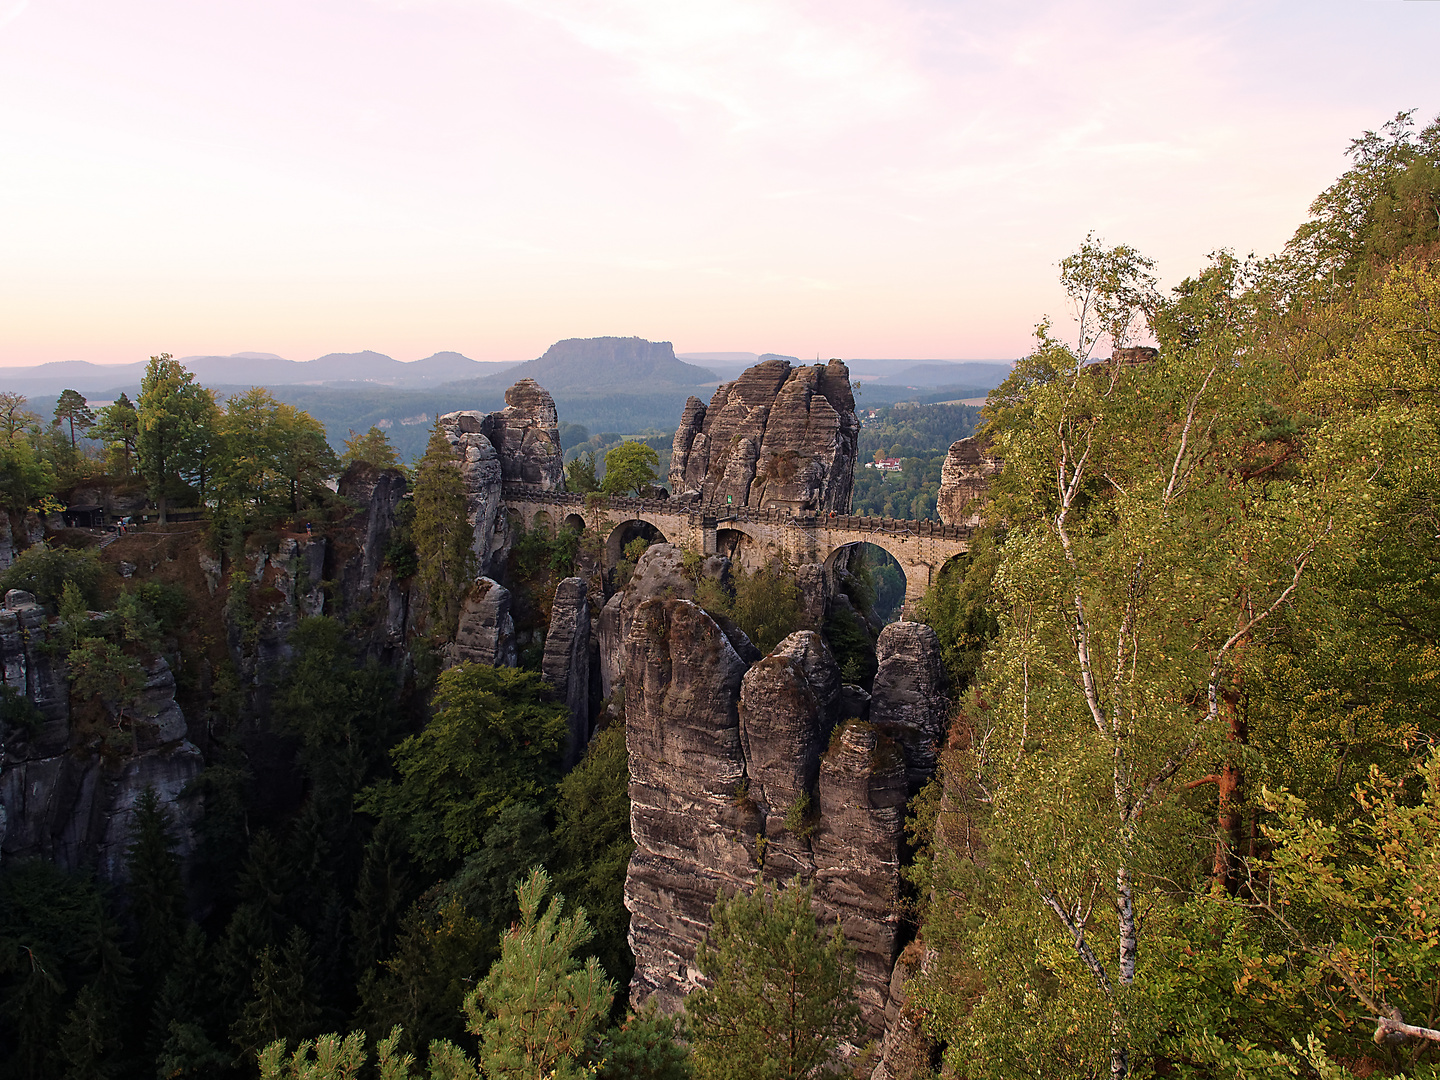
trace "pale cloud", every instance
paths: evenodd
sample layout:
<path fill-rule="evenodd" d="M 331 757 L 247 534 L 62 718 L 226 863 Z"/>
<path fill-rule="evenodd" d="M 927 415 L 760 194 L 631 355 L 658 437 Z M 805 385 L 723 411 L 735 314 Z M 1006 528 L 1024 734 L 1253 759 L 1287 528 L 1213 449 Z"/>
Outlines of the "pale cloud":
<path fill-rule="evenodd" d="M 578 331 L 644 333 L 690 349 L 749 348 L 830 355 L 1001 356 L 1021 352 L 1038 317 L 1064 310 L 1053 267 L 1092 227 L 1154 255 L 1167 282 L 1194 271 L 1216 246 L 1267 252 L 1282 244 L 1315 194 L 1343 168 L 1346 141 L 1403 108 L 1437 109 L 1430 43 L 1440 37 L 1440 5 L 1258 0 L 1252 4 L 931 0 L 254 0 L 241 6 L 150 0 L 144 4 L 0 3 L 0 223 L 0 363 L 259 349 L 300 356 L 344 342 L 412 357 L 445 346 L 487 359 L 523 359 Z"/>

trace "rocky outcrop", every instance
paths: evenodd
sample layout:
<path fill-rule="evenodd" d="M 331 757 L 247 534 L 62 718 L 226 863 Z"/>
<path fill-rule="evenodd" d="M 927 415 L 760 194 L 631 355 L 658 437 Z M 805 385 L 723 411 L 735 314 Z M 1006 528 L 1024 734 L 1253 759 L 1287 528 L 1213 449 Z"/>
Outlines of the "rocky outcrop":
<path fill-rule="evenodd" d="M 907 983 L 924 968 L 925 948 L 917 941 L 907 946 L 896 961 L 891 977 L 885 1013 L 886 1025 L 881 1050 L 881 1057 L 869 1080 L 919 1080 L 933 1075 L 931 1069 L 932 1043 L 923 1030 L 923 1013 L 910 999 Z"/>
<path fill-rule="evenodd" d="M 655 598 L 694 599 L 696 592 L 695 579 L 684 570 L 682 550 L 670 544 L 651 544 L 637 562 L 631 579 L 623 591 L 615 594 L 607 601 L 597 620 L 602 696 L 611 699 L 616 689 L 624 680 L 624 649 L 636 611 L 646 601 Z M 729 561 L 710 555 L 702 561 L 698 569 L 703 577 L 723 581 L 729 575 Z M 758 654 L 736 627 L 724 626 L 726 633 L 747 660 L 757 658 Z"/>
<path fill-rule="evenodd" d="M 64 723 L 68 716 L 68 700 L 69 688 L 64 664 L 47 647 L 47 618 L 44 610 L 30 593 L 11 589 L 5 596 L 0 612 L 0 669 L 3 673 L 4 685 L 29 703 L 47 723 Z"/>
<path fill-rule="evenodd" d="M 989 453 L 989 446 L 980 437 L 969 437 L 953 443 L 942 466 L 941 481 L 937 498 L 938 512 L 941 519 L 946 525 L 978 526 L 991 479 L 1000 469 L 1001 463 Z"/>
<path fill-rule="evenodd" d="M 586 584 L 579 576 L 561 580 L 557 587 L 552 606 L 550 622 L 545 640 L 541 670 L 542 676 L 563 698 L 569 711 L 569 727 L 565 749 L 565 765 L 567 769 L 579 762 L 589 741 L 590 731 L 589 687 L 590 681 L 590 609 Z"/>
<path fill-rule="evenodd" d="M 747 672 L 742 682 L 738 709 L 750 798 L 762 816 L 762 833 L 765 839 L 764 860 L 766 874 L 785 881 L 798 874 L 808 879 L 814 869 L 808 840 L 816 810 L 815 791 L 821 755 L 836 721 L 840 697 L 840 676 L 825 640 L 812 630 L 792 634 Z"/>
<path fill-rule="evenodd" d="M 850 720 L 836 732 L 820 766 L 818 785 L 818 819 L 811 841 L 815 866 L 815 893 L 818 912 L 829 922 L 838 917 L 847 940 L 856 951 L 857 999 L 872 1037 L 883 1032 L 890 976 L 899 941 L 900 851 L 907 797 L 905 760 L 900 748 L 872 725 Z"/>
<path fill-rule="evenodd" d="M 485 417 L 480 428 L 496 452 L 504 482 L 539 487 L 547 491 L 559 489 L 563 478 L 563 457 L 560 445 L 557 410 L 552 396 L 532 378 L 524 378 L 505 391 L 506 407 Z"/>
<path fill-rule="evenodd" d="M 0 848 L 5 857 L 43 857 L 67 868 L 92 867 L 103 880 L 123 880 L 126 849 L 131 841 L 134 804 L 147 787 L 154 788 L 170 817 L 179 855 L 184 858 L 194 850 L 194 830 L 202 809 L 198 795 L 187 793 L 190 784 L 204 768 L 199 750 L 186 740 L 187 721 L 175 699 L 175 680 L 167 661 L 157 657 L 146 666 L 147 681 L 135 706 L 125 714 L 133 732 L 123 740 L 125 753 L 101 753 L 95 745 L 74 745 L 69 725 L 68 684 L 63 663 L 51 655 L 46 615 L 29 594 L 11 590 L 0 613 L 0 658 L 7 687 L 34 711 L 34 724 L 0 731 Z"/>
<path fill-rule="evenodd" d="M 469 591 L 462 606 L 455 639 L 445 647 L 446 667 L 466 661 L 497 667 L 515 665 L 517 658 L 514 622 L 511 616 L 511 592 L 492 579 L 483 577 L 477 579 Z"/>
<path fill-rule="evenodd" d="M 8 512 L 0 508 L 0 570 L 6 570 L 13 562 L 17 549 Z"/>
<path fill-rule="evenodd" d="M 689 600 L 650 599 L 639 607 L 625 643 L 626 733 L 630 773 L 631 829 L 636 845 L 626 877 L 625 902 L 632 916 L 628 938 L 637 963 L 630 993 L 633 1005 L 652 1000 L 665 1011 L 675 1011 L 701 978 L 693 960 L 718 890 L 732 891 L 750 882 L 756 871 L 756 838 L 762 826 L 762 813 L 747 797 L 737 702 L 746 665 L 716 621 Z"/>
<path fill-rule="evenodd" d="M 440 416 L 439 423 L 457 458 L 465 490 L 466 518 L 472 530 L 471 548 L 476 558 L 476 564 L 482 574 L 498 573 L 504 561 L 504 552 L 508 547 L 506 523 L 502 505 L 502 466 L 494 447 L 484 432 L 487 416 L 477 411 L 459 411 Z"/>
<path fill-rule="evenodd" d="M 396 515 L 408 486 L 405 475 L 397 469 L 380 469 L 366 462 L 354 462 L 339 479 L 338 494 L 354 504 L 363 516 L 363 536 L 357 548 L 347 554 L 339 568 L 338 579 L 347 608 L 363 606 L 370 598 L 374 582 L 384 563 L 386 548 L 396 524 Z"/>
<path fill-rule="evenodd" d="M 769 359 L 748 369 L 735 381 L 720 385 L 708 406 L 692 396 L 687 403 L 673 442 L 669 480 L 676 497 L 705 504 L 787 509 L 794 514 L 849 510 L 859 427 L 847 367 L 837 359 L 826 364 L 793 368 L 787 360 Z"/>
<path fill-rule="evenodd" d="M 899 939 L 900 846 L 908 791 L 904 750 L 895 741 L 860 719 L 834 729 L 858 688 L 842 687 L 835 662 L 821 634 L 804 630 L 788 636 L 772 653 L 747 667 L 718 624 L 686 601 L 650 600 L 640 606 L 628 634 L 625 656 L 627 736 L 631 757 L 632 832 L 637 843 L 626 885 L 636 966 L 632 1004 L 656 995 L 662 1008 L 673 1008 L 697 981 L 692 961 L 717 890 L 751 889 L 760 877 L 814 882 L 817 914 L 828 922 L 838 919 L 856 952 L 862 1012 L 873 1036 L 883 1032 L 890 974 Z"/>
<path fill-rule="evenodd" d="M 873 681 L 869 715 L 871 724 L 898 744 L 903 752 L 910 793 L 913 794 L 934 774 L 948 719 L 947 679 L 938 636 L 930 626 L 915 622 L 897 622 L 884 628 L 877 642 L 877 672 Z"/>

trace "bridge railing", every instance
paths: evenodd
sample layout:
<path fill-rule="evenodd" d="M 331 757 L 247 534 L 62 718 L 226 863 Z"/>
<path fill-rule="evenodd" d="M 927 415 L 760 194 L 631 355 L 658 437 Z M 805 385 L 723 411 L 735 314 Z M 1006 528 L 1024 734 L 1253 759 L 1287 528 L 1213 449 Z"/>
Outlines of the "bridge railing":
<path fill-rule="evenodd" d="M 955 541 L 969 541 L 975 530 L 969 526 L 949 525 L 933 520 L 913 520 L 834 513 L 796 515 L 784 508 L 736 507 L 673 502 L 669 500 L 614 496 L 605 496 L 598 505 L 606 511 L 628 511 L 640 514 L 663 514 L 715 522 L 716 527 L 723 527 L 729 522 L 764 524 L 814 530 L 821 529 L 846 533 L 865 533 L 922 537 Z M 504 487 L 502 496 L 505 501 L 540 503 L 559 506 L 587 507 L 590 496 L 581 493 L 546 490 L 538 486 L 509 484 Z"/>

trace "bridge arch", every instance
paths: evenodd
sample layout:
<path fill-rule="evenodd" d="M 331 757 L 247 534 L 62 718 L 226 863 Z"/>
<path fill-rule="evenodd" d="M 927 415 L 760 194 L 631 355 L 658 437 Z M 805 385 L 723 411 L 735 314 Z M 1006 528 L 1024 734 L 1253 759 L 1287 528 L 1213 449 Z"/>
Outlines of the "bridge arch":
<path fill-rule="evenodd" d="M 715 531 L 715 553 L 728 558 L 749 572 L 754 572 L 774 560 L 784 560 L 787 554 L 783 543 L 777 543 L 771 530 L 751 523 L 731 520 L 718 522 Z"/>
<path fill-rule="evenodd" d="M 605 542 L 605 561 L 604 568 L 607 573 L 615 569 L 623 557 L 625 547 L 636 539 L 642 538 L 651 543 L 670 543 L 661 523 L 651 520 L 649 515 L 640 514 L 617 522 L 611 522 L 611 527 Z"/>
<path fill-rule="evenodd" d="M 863 554 L 871 564 L 872 576 L 876 591 L 875 602 L 875 614 L 886 624 L 900 619 L 909 590 L 909 578 L 916 568 L 907 566 L 883 546 L 868 539 L 858 539 L 838 546 L 830 553 L 824 565 L 833 586 L 839 587 L 839 573 L 848 556 Z M 892 576 L 897 573 L 900 578 L 897 583 Z"/>

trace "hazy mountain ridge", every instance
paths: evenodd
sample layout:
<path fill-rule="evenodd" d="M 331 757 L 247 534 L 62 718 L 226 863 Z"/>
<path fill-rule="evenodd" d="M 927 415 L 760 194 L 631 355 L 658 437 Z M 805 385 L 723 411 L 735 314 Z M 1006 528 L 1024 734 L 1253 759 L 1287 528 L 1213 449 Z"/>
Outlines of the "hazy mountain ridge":
<path fill-rule="evenodd" d="M 420 360 L 404 362 L 371 350 L 352 353 L 331 353 L 310 361 L 291 361 L 272 353 L 246 352 L 222 356 L 186 356 L 179 359 L 204 384 L 277 386 L 346 382 L 372 383 L 403 388 L 432 388 L 457 379 L 490 377 L 517 365 L 508 361 L 477 362 L 456 352 L 442 351 Z M 54 394 L 67 387 L 90 395 L 137 389 L 146 366 L 145 362 L 111 365 L 77 361 L 58 361 L 31 367 L 0 367 L 0 387 L 33 396 Z"/>

